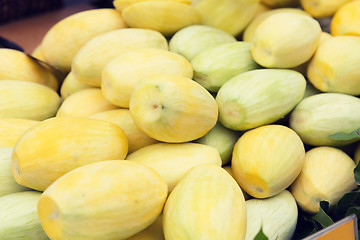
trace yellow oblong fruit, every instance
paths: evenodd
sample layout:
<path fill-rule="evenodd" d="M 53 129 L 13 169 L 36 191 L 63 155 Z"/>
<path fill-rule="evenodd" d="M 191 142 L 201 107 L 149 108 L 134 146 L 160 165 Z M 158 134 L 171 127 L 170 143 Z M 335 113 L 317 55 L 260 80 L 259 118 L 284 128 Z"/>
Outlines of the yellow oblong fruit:
<path fill-rule="evenodd" d="M 216 0 L 199 0 L 193 2 L 194 7 L 200 12 L 202 16 L 202 20 L 201 24 L 209 26 L 223 30 L 234 36 L 239 35 L 255 15 L 257 11 L 259 4 L 260 0 L 224 0 L 220 1 Z"/>
<path fill-rule="evenodd" d="M 241 240 L 245 239 L 246 225 L 246 213 L 244 197 L 240 188 L 236 182 L 225 170 L 218 166 L 214 165 L 204 164 L 193 168 L 180 182 L 170 194 L 164 208 L 163 219 L 164 235 L 167 240 L 196 240 L 200 239 L 215 240 L 223 239 L 230 240 Z"/>
<path fill-rule="evenodd" d="M 41 192 L 31 191 L 25 191 L 7 195 L 0 198 L 0 217 L 1 221 L 0 228 L 0 235 L 2 240 L 13 240 L 17 239 L 38 240 L 47 240 L 49 239 L 43 230 L 37 213 L 37 205 L 38 201 L 41 196 Z"/>
<path fill-rule="evenodd" d="M 23 134 L 15 146 L 12 157 L 12 169 L 15 180 L 20 184 L 36 190 L 43 191 L 52 183 L 57 179 L 66 173 L 80 166 L 99 161 L 111 159 L 124 159 L 128 151 L 128 142 L 125 134 L 123 130 L 115 124 L 104 121 L 94 119 L 73 117 L 56 117 L 42 122 L 31 128 Z"/>
<path fill-rule="evenodd" d="M 66 174 L 51 185 L 41 196 L 38 203 L 38 213 L 43 229 L 50 238 L 55 240 L 66 239 L 89 240 L 102 240 L 125 239 L 141 231 L 153 223 L 160 214 L 162 210 L 167 197 L 167 186 L 165 181 L 153 170 L 143 165 L 129 161 L 119 160 L 108 160 L 87 165 L 78 168 Z"/>
<path fill-rule="evenodd" d="M 55 116 L 56 113 L 60 105 L 60 98 L 56 92 L 52 89 L 43 85 L 31 82 L 18 81 L 12 80 L 0 80 L 0 118 L 21 118 L 35 120 L 43 120 Z"/>
<path fill-rule="evenodd" d="M 56 116 L 69 116 L 84 117 L 88 117 L 94 114 L 118 108 L 118 107 L 109 102 L 103 95 L 101 89 L 97 88 L 90 88 L 88 89 L 84 89 L 73 94 L 64 100 L 62 104 L 58 110 Z"/>
<path fill-rule="evenodd" d="M 149 1 L 154 1 L 152 0 L 114 0 L 113 3 L 115 9 L 121 12 L 123 10 L 127 7 L 133 4 L 140 2 Z M 191 4 L 193 2 L 190 0 L 160 0 L 163 1 L 167 1 L 178 2 L 187 4 Z"/>
<path fill-rule="evenodd" d="M 355 182 L 353 171 L 355 167 L 355 163 L 347 154 L 340 150 L 332 147 L 318 147 L 312 149 L 306 153 L 303 169 L 298 177 L 291 187 L 291 192 L 295 198 L 297 203 L 302 210 L 313 214 L 319 211 L 320 201 L 328 201 L 331 207 L 335 206 L 342 196 L 346 193 L 356 188 L 358 186 Z"/>
<path fill-rule="evenodd" d="M 10 194 L 18 192 L 22 192 L 28 190 L 27 188 L 18 184 L 15 180 L 12 174 L 11 167 L 11 159 L 13 148 L 11 147 L 9 148 L 0 148 L 0 197 Z"/>
<path fill-rule="evenodd" d="M 348 2 L 354 1 L 352 0 L 300 0 L 301 5 L 303 9 L 308 12 L 314 17 L 319 18 L 323 18 L 332 16 L 340 7 Z"/>
<path fill-rule="evenodd" d="M 32 82 L 44 85 L 50 87 L 56 91 L 58 89 L 59 85 L 54 75 L 24 53 L 20 51 L 4 48 L 0 48 L 0 80 L 16 80 L 21 81 Z"/>
<path fill-rule="evenodd" d="M 360 36 L 360 25 L 358 24 L 360 21 L 360 1 L 356 0 L 358 1 L 350 1 L 349 3 L 345 4 L 336 11 L 331 21 L 331 34 L 335 36 L 342 35 L 351 35 Z"/>
<path fill-rule="evenodd" d="M 251 199 L 246 201 L 247 221 L 246 240 L 253 240 L 259 232 L 261 229 L 268 239 L 285 240 L 291 239 L 295 231 L 298 217 L 298 210 L 296 202 L 290 191 L 285 190 L 280 193 L 270 198 L 262 199 Z"/>
<path fill-rule="evenodd" d="M 194 8 L 188 4 L 175 1 L 144 1 L 132 4 L 124 9 L 123 8 L 122 14 L 127 25 L 133 28 L 139 28 L 152 29 L 161 32 L 164 36 L 169 36 L 173 34 L 179 30 L 190 25 L 199 24 L 201 20 L 201 16 L 199 12 Z"/>
<path fill-rule="evenodd" d="M 132 93 L 130 101 L 130 113 L 136 125 L 149 136 L 160 141 L 169 142 L 185 142 L 194 140 L 203 136 L 214 127 L 217 121 L 218 113 L 218 108 L 215 100 L 207 90 L 191 79 L 176 75 L 160 74 L 150 76 L 143 79 L 136 85 Z"/>
<path fill-rule="evenodd" d="M 63 82 L 61 86 L 60 92 L 63 99 L 65 99 L 74 93 L 84 89 L 91 88 L 92 88 L 92 86 L 85 84 L 82 83 L 77 80 L 72 72 L 70 72 L 66 77 Z"/>
<path fill-rule="evenodd" d="M 128 240 L 165 240 L 163 231 L 162 216 L 161 214 L 150 226 L 138 233 L 127 239 Z"/>
<path fill-rule="evenodd" d="M 29 120 L 31 119 L 10 118 L 0 118 L 0 148 L 10 148 L 14 147 L 16 143 L 23 133 L 31 127 L 40 122 L 41 121 Z"/>
<path fill-rule="evenodd" d="M 257 28 L 266 18 L 270 16 L 278 13 L 287 12 L 300 14 L 308 16 L 312 16 L 310 14 L 303 10 L 296 8 L 278 8 L 280 9 L 275 9 L 263 12 L 254 18 L 245 29 L 243 35 L 243 40 L 247 42 L 252 42 Z"/>
<path fill-rule="evenodd" d="M 321 93 L 303 99 L 294 109 L 290 115 L 290 126 L 301 138 L 304 143 L 316 146 L 343 146 L 358 141 L 358 137 L 343 139 L 339 139 L 334 136 L 336 134 L 349 134 L 354 132 L 360 128 L 360 103 L 360 99 L 356 97 L 344 94 L 336 93 Z"/>
<path fill-rule="evenodd" d="M 287 127 L 279 125 L 267 125 L 248 131 L 240 137 L 234 148 L 232 161 L 231 165 L 235 178 L 241 187 L 250 195 L 257 198 L 265 198 L 273 196 L 279 193 L 289 187 L 300 173 L 304 163 L 305 153 L 304 146 L 300 138 L 293 130 Z"/>
<path fill-rule="evenodd" d="M 235 177 L 234 176 L 233 172 L 231 168 L 231 165 L 228 165 L 222 168 L 227 171 L 234 179 L 236 181 Z M 247 200 L 251 199 L 251 196 L 248 194 L 242 189 L 241 189 L 244 196 L 244 199 Z"/>
<path fill-rule="evenodd" d="M 322 30 L 318 21 L 308 16 L 295 13 L 285 12 L 281 12 L 270 16 L 263 20 L 256 29 L 252 43 L 252 55 L 255 61 L 266 68 L 291 68 L 299 65 L 309 60 L 315 52 L 319 44 Z"/>
<path fill-rule="evenodd" d="M 214 164 L 221 167 L 221 159 L 216 149 L 206 145 L 195 143 L 182 143 L 178 144 L 160 143 L 151 145 L 147 146 L 140 149 L 127 156 L 126 160 L 134 161 L 145 165 L 152 168 L 159 173 L 162 178 L 167 182 L 169 191 L 170 193 L 178 183 L 186 174 L 193 167 L 203 164 Z"/>
<path fill-rule="evenodd" d="M 72 71 L 75 77 L 79 82 L 97 87 L 101 87 L 101 74 L 103 69 L 106 65 L 109 62 L 113 59 L 128 51 L 141 48 L 156 48 L 166 50 L 168 49 L 168 44 L 164 36 L 159 32 L 147 29 L 126 28 L 128 29 L 121 29 L 102 34 L 92 39 L 81 48 L 76 55 L 72 63 Z"/>
<path fill-rule="evenodd" d="M 356 36 L 336 36 L 327 40 L 322 44 L 318 48 L 308 67 L 307 74 L 310 82 L 318 89 L 324 92 L 330 92 L 343 93 L 353 95 L 360 95 L 360 69 L 357 67 L 360 63 L 360 37 Z"/>
<path fill-rule="evenodd" d="M 32 56 L 42 61 L 46 62 L 46 61 L 41 51 L 41 45 L 38 45 L 33 51 L 31 54 L 31 56 Z"/>
<path fill-rule="evenodd" d="M 114 9 L 91 9 L 93 10 L 88 10 L 77 13 L 63 19 L 50 28 L 44 37 L 41 44 L 41 52 L 48 63 L 66 72 L 70 71 L 73 58 L 84 44 L 94 37 L 103 33 L 117 29 L 125 28 L 126 25 L 120 13 Z"/>
<path fill-rule="evenodd" d="M 181 55 L 161 49 L 150 49 L 137 49 L 123 54 L 109 62 L 103 69 L 102 74 L 101 89 L 106 99 L 115 105 L 126 108 L 128 108 L 131 94 L 135 86 L 142 78 L 156 74 L 172 74 L 192 78 L 193 74 L 193 70 L 189 61 Z"/>
<path fill-rule="evenodd" d="M 90 116 L 90 118 L 101 120 L 108 121 L 117 125 L 121 127 L 124 131 L 128 140 L 129 147 L 128 152 L 129 154 L 139 149 L 144 147 L 159 142 L 152 138 L 147 135 L 137 127 L 131 117 L 129 109 L 114 109 L 116 110 L 111 110 L 98 113 Z"/>

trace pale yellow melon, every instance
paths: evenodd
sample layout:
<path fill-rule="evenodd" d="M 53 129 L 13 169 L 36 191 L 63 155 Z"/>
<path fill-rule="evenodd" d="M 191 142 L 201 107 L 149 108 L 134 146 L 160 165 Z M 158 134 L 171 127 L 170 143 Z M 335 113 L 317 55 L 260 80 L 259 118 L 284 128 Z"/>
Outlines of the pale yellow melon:
<path fill-rule="evenodd" d="M 24 133 L 16 144 L 12 156 L 12 171 L 16 181 L 20 184 L 36 190 L 43 191 L 52 183 L 57 179 L 66 173 L 80 166 L 99 161 L 111 159 L 125 159 L 128 149 L 128 143 L 124 131 L 118 126 L 112 123 L 95 119 L 72 117 L 56 117 L 42 122 L 36 125 Z"/>
<path fill-rule="evenodd" d="M 89 88 L 92 88 L 92 86 L 85 84 L 82 83 L 77 80 L 72 73 L 71 71 L 66 77 L 63 82 L 61 86 L 60 92 L 63 99 L 65 99 L 74 93 L 75 93 L 81 90 Z"/>
<path fill-rule="evenodd" d="M 159 142 L 152 138 L 147 135 L 137 127 L 131 117 L 129 109 L 114 109 L 116 110 L 111 110 L 98 113 L 90 116 L 90 118 L 107 121 L 116 124 L 121 127 L 124 131 L 128 140 L 129 147 L 128 152 L 129 154 L 135 151 L 144 147 Z"/>
<path fill-rule="evenodd" d="M 13 80 L 0 80 L 0 118 L 21 118 L 35 120 L 43 120 L 55 116 L 58 109 L 61 101 L 59 95 L 52 89 L 43 85 L 37 83 Z"/>
<path fill-rule="evenodd" d="M 126 25 L 120 13 L 114 9 L 107 9 L 95 9 L 83 11 L 69 16 L 61 20 L 51 27 L 44 37 L 41 44 L 41 52 L 47 62 L 56 67 L 66 72 L 70 71 L 73 58 L 82 46 L 91 39 L 100 34 L 117 29 L 125 28 Z"/>
<path fill-rule="evenodd" d="M 236 181 L 235 177 L 234 176 L 233 172 L 231 168 L 231 165 L 226 165 L 228 166 L 223 166 L 223 169 L 227 171 L 234 179 Z M 241 189 L 244 196 L 244 199 L 247 200 L 251 199 L 252 197 L 248 194 L 242 189 Z"/>
<path fill-rule="evenodd" d="M 163 219 L 164 235 L 167 240 L 196 240 L 200 239 L 215 240 L 223 239 L 230 240 L 241 240 L 245 239 L 246 227 L 246 213 L 244 197 L 240 188 L 234 179 L 223 169 L 217 165 L 204 164 L 193 168 L 180 182 L 170 194 L 164 208 Z"/>
<path fill-rule="evenodd" d="M 0 121 L 0 148 L 13 148 L 18 140 L 24 132 L 30 128 L 31 127 L 40 122 L 41 121 L 29 120 L 31 119 L 11 118 L 1 118 Z"/>
<path fill-rule="evenodd" d="M 351 35 L 360 36 L 360 1 L 358 0 L 356 1 L 350 1 L 349 3 L 345 4 L 338 9 L 333 17 L 331 21 L 331 34 L 335 36 L 342 35 Z"/>
<path fill-rule="evenodd" d="M 56 116 L 66 116 L 87 117 L 97 113 L 106 111 L 119 108 L 115 105 L 114 105 L 107 100 L 103 95 L 101 89 L 97 88 L 87 88 L 89 89 L 84 89 L 77 92 L 73 94 L 64 100 L 62 104 L 58 110 Z"/>
<path fill-rule="evenodd" d="M 302 8 L 303 8 L 308 12 L 314 17 L 319 18 L 330 17 L 343 5 L 349 2 L 354 1 L 352 0 L 300 0 Z"/>
<path fill-rule="evenodd" d="M 152 0 L 114 0 L 113 3 L 115 9 L 121 12 L 127 7 L 133 4 L 140 2 L 149 1 L 154 1 Z M 187 4 L 191 4 L 193 2 L 190 0 L 161 0 L 164 1 L 170 1 L 183 3 Z"/>
<path fill-rule="evenodd" d="M 162 178 L 167 182 L 169 191 L 170 193 L 178 183 L 187 173 L 193 167 L 203 164 L 214 164 L 221 167 L 221 159 L 218 152 L 215 148 L 206 145 L 195 143 L 182 143 L 178 144 L 160 143 L 147 146 L 140 149 L 127 156 L 125 159 L 141 163 L 152 168 L 159 173 Z"/>
<path fill-rule="evenodd" d="M 127 239 L 128 240 L 165 240 L 163 231 L 162 216 L 161 214 L 150 226 L 138 233 Z"/>

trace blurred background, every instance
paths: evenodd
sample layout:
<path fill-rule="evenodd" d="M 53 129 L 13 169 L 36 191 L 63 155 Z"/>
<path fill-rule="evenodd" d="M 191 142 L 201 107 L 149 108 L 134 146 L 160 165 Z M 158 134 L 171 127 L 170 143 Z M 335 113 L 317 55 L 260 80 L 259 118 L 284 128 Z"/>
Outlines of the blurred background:
<path fill-rule="evenodd" d="M 0 36 L 16 43 L 24 49 L 26 53 L 31 53 L 40 43 L 46 32 L 56 23 L 60 20 L 68 16 L 81 11 L 97 8 L 113 7 L 112 0 L 0 0 Z"/>

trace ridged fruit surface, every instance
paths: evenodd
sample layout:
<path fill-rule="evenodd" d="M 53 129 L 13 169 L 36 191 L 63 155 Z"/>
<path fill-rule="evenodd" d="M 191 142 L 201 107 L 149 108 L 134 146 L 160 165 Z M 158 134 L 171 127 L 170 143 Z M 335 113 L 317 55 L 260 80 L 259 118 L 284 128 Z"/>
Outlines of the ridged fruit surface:
<path fill-rule="evenodd" d="M 97 113 L 106 111 L 119 108 L 107 100 L 102 93 L 101 89 L 97 88 L 90 88 L 88 89 L 84 89 L 77 92 L 73 94 L 64 100 L 62 104 L 58 110 L 56 116 L 66 116 L 87 117 Z"/>
<path fill-rule="evenodd" d="M 36 240 L 47 240 L 49 239 L 43 230 L 39 219 L 37 213 L 37 204 L 41 194 L 40 192 L 32 191 L 26 191 L 24 192 L 20 192 L 7 195 L 0 198 L 0 217 L 1 221 L 0 228 L 0 235 L 2 240 L 13 240 L 17 239 Z"/>
<path fill-rule="evenodd" d="M 258 69 L 239 74 L 225 83 L 218 92 L 216 99 L 219 109 L 219 121 L 226 127 L 235 130 L 246 130 L 275 122 L 290 112 L 303 97 L 306 86 L 306 80 L 301 74 L 293 70 L 281 69 Z"/>
<path fill-rule="evenodd" d="M 360 113 L 358 109 L 360 109 L 360 99 L 349 95 L 338 93 L 321 93 L 303 99 L 295 108 L 290 115 L 290 126 L 301 138 L 304 143 L 316 146 L 343 146 L 350 143 L 358 141 L 357 137 L 348 139 L 340 138 L 336 138 L 334 134 L 342 133 L 348 134 L 353 132 L 360 128 Z"/>
<path fill-rule="evenodd" d="M 11 159 L 13 148 L 0 148 L 0 197 L 10 194 L 23 191 L 30 190 L 18 184 L 15 180 L 12 174 L 11 167 Z"/>
<path fill-rule="evenodd" d="M 143 1 L 132 4 L 122 10 L 122 14 L 127 25 L 133 28 L 139 28 L 152 29 L 160 32 L 166 36 L 170 36 L 185 27 L 196 24 L 200 24 L 201 20 L 201 14 L 194 8 L 187 3 L 183 3 L 179 1 Z"/>
<path fill-rule="evenodd" d="M 360 94 L 360 69 L 357 67 L 360 63 L 360 37 L 356 36 L 336 36 L 329 39 L 320 45 L 310 63 L 307 72 L 309 80 L 315 87 L 324 92 L 330 92 L 343 93 L 356 96 Z"/>
<path fill-rule="evenodd" d="M 126 25 L 120 13 L 114 9 L 93 9 L 91 10 L 83 11 L 69 16 L 56 23 L 55 25 L 51 27 L 44 37 L 41 44 L 41 52 L 48 63 L 64 71 L 68 72 L 70 71 L 73 58 L 82 46 L 91 39 L 100 34 L 117 29 L 125 28 Z"/>
<path fill-rule="evenodd" d="M 141 231 L 153 223 L 161 213 L 167 197 L 167 184 L 155 171 L 143 165 L 129 161 L 119 160 L 108 160 L 87 165 L 78 168 L 66 174 L 51 185 L 42 195 L 38 203 L 38 212 L 43 229 L 51 239 L 58 240 L 62 239 L 73 240 L 102 240 L 125 239 Z"/>
<path fill-rule="evenodd" d="M 129 154 L 139 149 L 144 147 L 159 142 L 152 138 L 147 135 L 137 127 L 131 117 L 129 109 L 116 109 L 112 110 L 106 111 L 92 115 L 90 118 L 107 121 L 115 124 L 121 127 L 124 131 L 128 140 L 129 147 L 128 152 Z"/>
<path fill-rule="evenodd" d="M 262 199 L 251 199 L 245 202 L 247 213 L 247 221 L 246 240 L 253 240 L 260 230 L 261 229 L 266 236 L 270 239 L 283 240 L 287 240 L 291 239 L 296 228 L 298 216 L 298 210 L 296 202 L 294 198 L 290 192 L 285 190 L 280 193 L 270 198 Z"/>
<path fill-rule="evenodd" d="M 51 117 L 55 116 L 56 113 L 60 105 L 60 98 L 58 94 L 52 89 L 43 85 L 31 82 L 20 81 L 10 80 L 0 80 L 0 118 L 21 118 L 35 120 L 44 120 Z"/>
<path fill-rule="evenodd" d="M 240 137 L 234 148 L 232 161 L 231 165 L 235 178 L 241 187 L 250 195 L 257 198 L 265 198 L 273 196 L 281 192 L 291 185 L 300 173 L 304 163 L 305 153 L 303 143 L 297 134 L 289 128 L 281 125 L 267 125 L 248 131 Z"/>
<path fill-rule="evenodd" d="M 161 49 L 149 49 L 145 48 L 143 49 L 139 49 L 127 52 L 114 59 L 105 66 L 102 73 L 101 89 L 106 99 L 107 99 L 114 104 L 121 107 L 128 108 L 131 95 L 135 85 L 143 78 L 156 74 L 172 74 L 182 76 L 189 78 L 193 78 L 193 70 L 189 61 L 181 55 Z"/>
<path fill-rule="evenodd" d="M 18 140 L 24 132 L 30 128 L 31 127 L 40 122 L 40 121 L 26 119 L 14 118 L 0 118 L 0 148 L 13 148 Z"/>
<path fill-rule="evenodd" d="M 215 148 L 206 145 L 195 143 L 182 143 L 178 144 L 160 143 L 151 145 L 147 146 L 140 149 L 127 156 L 126 160 L 134 161 L 145 165 L 152 168 L 159 173 L 162 178 L 167 182 L 169 191 L 170 193 L 181 179 L 194 167 L 203 164 L 213 164 L 221 167 L 221 159 L 218 152 Z"/>
<path fill-rule="evenodd" d="M 218 108 L 215 100 L 207 90 L 191 79 L 176 75 L 160 74 L 150 76 L 142 79 L 135 87 L 132 93 L 130 101 L 130 113 L 136 125 L 149 136 L 160 141 L 169 142 L 185 142 L 194 140 L 203 136 L 214 127 L 217 121 L 218 113 Z"/>
<path fill-rule="evenodd" d="M 345 193 L 349 192 L 357 187 L 355 181 L 353 172 L 355 167 L 355 163 L 347 154 L 340 150 L 332 147 L 318 147 L 310 150 L 306 153 L 304 166 L 299 176 L 291 187 L 291 191 L 301 209 L 312 214 L 319 212 L 320 201 L 328 201 L 331 207 L 335 206 L 339 200 Z"/>
<path fill-rule="evenodd" d="M 234 179 L 223 169 L 220 166 L 204 164 L 193 168 L 180 182 L 170 194 L 164 208 L 163 219 L 163 223 L 165 239 L 170 240 L 231 240 L 241 240 L 245 239 L 246 227 L 246 213 L 244 197 L 240 188 Z"/>
<path fill-rule="evenodd" d="M 0 80 L 14 80 L 32 82 L 41 84 L 50 87 L 56 91 L 59 87 L 59 85 L 56 79 L 52 73 L 48 71 L 39 64 L 24 53 L 16 50 L 4 48 L 0 48 Z"/>
<path fill-rule="evenodd" d="M 54 181 L 64 174 L 80 166 L 99 161 L 111 159 L 125 159 L 128 149 L 128 143 L 124 131 L 116 125 L 105 121 L 85 118 L 71 117 L 56 117 L 42 122 L 34 126 L 23 134 L 15 146 L 12 157 L 12 168 L 15 179 L 19 184 L 36 190 L 43 191 Z"/>
<path fill-rule="evenodd" d="M 92 88 L 92 86 L 85 84 L 82 83 L 77 80 L 72 72 L 70 72 L 66 77 L 63 82 L 61 86 L 60 92 L 63 99 L 65 99 L 71 95 L 81 90 L 89 88 Z"/>
<path fill-rule="evenodd" d="M 147 29 L 126 28 L 128 29 L 121 29 L 112 31 L 95 37 L 85 44 L 77 53 L 72 63 L 72 71 L 76 79 L 82 83 L 97 87 L 101 87 L 101 74 L 103 69 L 106 65 L 109 62 L 113 59 L 128 51 L 141 48 L 156 48 L 166 50 L 168 49 L 168 44 L 164 36 L 159 32 Z"/>

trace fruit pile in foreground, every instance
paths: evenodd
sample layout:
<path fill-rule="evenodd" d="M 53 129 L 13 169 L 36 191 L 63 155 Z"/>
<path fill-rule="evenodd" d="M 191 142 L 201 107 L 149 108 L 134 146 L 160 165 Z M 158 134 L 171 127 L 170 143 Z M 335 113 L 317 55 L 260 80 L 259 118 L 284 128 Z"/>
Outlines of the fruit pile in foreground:
<path fill-rule="evenodd" d="M 159 0 L 114 0 L 114 9 L 97 9 L 80 12 L 60 21 L 50 29 L 33 55 L 37 60 L 20 51 L 0 48 L 0 239 L 5 240 L 23 239 L 86 240 L 97 239 L 162 240 L 249 240 L 264 235 L 269 239 L 300 239 L 347 215 L 360 212 L 360 169 L 356 167 L 360 159 L 360 24 L 360 0 L 325 1 L 295 0 Z M 320 24 L 326 17 L 330 22 L 330 34 L 324 31 Z M 59 73 L 67 74 L 65 79 L 59 78 Z"/>

